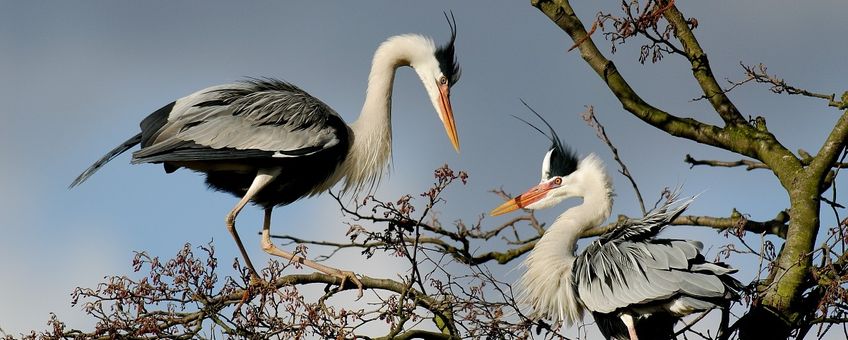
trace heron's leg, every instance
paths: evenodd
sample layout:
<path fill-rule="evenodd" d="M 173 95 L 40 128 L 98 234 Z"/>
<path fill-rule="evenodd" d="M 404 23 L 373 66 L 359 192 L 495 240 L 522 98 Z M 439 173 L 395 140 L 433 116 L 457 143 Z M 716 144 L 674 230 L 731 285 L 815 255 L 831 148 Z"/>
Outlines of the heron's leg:
<path fill-rule="evenodd" d="M 329 267 L 305 258 L 282 250 L 276 247 L 273 243 L 270 236 L 270 228 L 272 208 L 266 208 L 265 211 L 261 244 L 263 250 L 272 255 L 282 257 L 290 261 L 304 265 L 326 274 L 334 276 L 341 279 L 339 286 L 342 287 L 348 279 L 358 287 L 358 296 L 361 297 L 363 293 L 363 286 L 360 280 L 356 277 L 354 273 L 350 271 L 343 271 L 336 268 Z"/>
<path fill-rule="evenodd" d="M 263 170 L 265 169 L 259 171 L 244 196 L 230 212 L 226 217 L 226 227 L 233 237 L 240 251 L 251 274 L 251 281 L 256 280 L 261 281 L 261 279 L 254 267 L 241 241 L 237 231 L 235 228 L 235 221 L 238 214 L 253 197 L 279 174 L 279 170 Z"/>
<path fill-rule="evenodd" d="M 635 320 L 631 314 L 627 313 L 622 313 L 620 316 L 621 319 L 626 326 L 629 334 L 630 340 L 638 340 L 638 338 L 635 326 Z"/>

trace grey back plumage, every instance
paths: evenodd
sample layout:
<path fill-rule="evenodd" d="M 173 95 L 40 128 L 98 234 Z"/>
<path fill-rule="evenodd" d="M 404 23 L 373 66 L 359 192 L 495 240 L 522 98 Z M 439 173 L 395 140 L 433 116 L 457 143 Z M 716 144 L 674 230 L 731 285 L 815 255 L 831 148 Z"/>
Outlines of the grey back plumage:
<path fill-rule="evenodd" d="M 719 264 L 705 262 L 700 253 L 703 247 L 702 242 L 687 240 L 653 239 L 655 235 L 672 220 L 683 212 L 693 199 L 680 202 L 672 195 L 662 206 L 650 212 L 642 219 L 626 221 L 588 245 L 576 259 L 573 269 L 573 283 L 583 304 L 591 311 L 601 313 L 610 313 L 633 306 L 672 301 L 676 299 L 690 308 L 702 310 L 715 305 L 712 301 L 718 301 L 736 294 L 735 290 L 742 285 L 725 275 L 736 271 Z"/>
<path fill-rule="evenodd" d="M 142 148 L 133 154 L 132 163 L 146 163 L 206 161 L 263 158 L 267 159 L 306 156 L 330 149 L 342 142 L 347 143 L 348 131 L 339 115 L 324 103 L 296 86 L 283 81 L 267 79 L 249 79 L 245 81 L 206 88 L 166 105 L 148 116 L 140 124 L 141 132 L 113 149 L 83 172 L 72 182 L 71 187 L 81 184 L 108 162 L 139 143 Z"/>
<path fill-rule="evenodd" d="M 325 104 L 294 85 L 274 79 L 251 79 L 239 83 L 216 86 L 199 91 L 177 101 L 169 115 L 166 123 L 150 134 L 153 141 L 146 147 L 133 154 L 133 163 L 230 159 L 297 156 L 308 155 L 333 146 L 340 142 L 340 126 L 336 124 L 327 124 L 329 120 L 342 121 L 337 113 Z"/>

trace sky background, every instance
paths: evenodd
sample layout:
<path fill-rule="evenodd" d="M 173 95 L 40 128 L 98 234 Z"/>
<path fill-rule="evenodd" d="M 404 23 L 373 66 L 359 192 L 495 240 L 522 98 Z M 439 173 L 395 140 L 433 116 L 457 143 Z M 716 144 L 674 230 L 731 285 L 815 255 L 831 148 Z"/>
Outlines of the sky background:
<path fill-rule="evenodd" d="M 200 175 L 183 170 L 167 176 L 159 165 L 129 166 L 129 153 L 116 159 L 80 187 L 67 191 L 68 184 L 93 161 L 138 131 L 139 120 L 161 106 L 199 89 L 248 77 L 274 77 L 293 82 L 334 108 L 350 123 L 360 112 L 373 50 L 390 35 L 418 32 L 444 43 L 450 32 L 441 12 L 452 9 L 458 25 L 457 53 L 463 74 L 451 93 L 463 153 L 453 151 L 417 76 L 408 67 L 397 71 L 393 101 L 394 153 L 392 171 L 376 194 L 388 199 L 425 190 L 432 182 L 432 170 L 446 163 L 471 175 L 468 186 L 447 192 L 448 203 L 439 213 L 446 221 L 475 219 L 501 202 L 487 191 L 500 187 L 517 194 L 538 182 L 540 160 L 550 143 L 509 115 L 529 116 L 518 99 L 523 98 L 550 121 L 564 141 L 582 155 L 597 153 L 615 170 L 609 151 L 579 116 L 591 104 L 649 201 L 664 187 L 683 183 L 688 194 L 705 191 L 689 209 L 692 214 L 727 216 L 734 207 L 756 220 L 768 220 L 787 206 L 788 199 L 769 172 L 699 167 L 691 170 L 682 160 L 688 152 L 697 158 L 735 160 L 740 157 L 665 135 L 627 114 L 576 52 L 566 53 L 572 41 L 527 1 L 418 1 L 323 2 L 103 1 L 78 2 L 0 1 L 0 174 L 0 328 L 11 334 L 45 328 L 50 311 L 73 327 L 85 328 L 93 324 L 79 309 L 70 307 L 70 292 L 77 286 L 92 287 L 108 274 L 129 274 L 134 251 L 144 250 L 156 256 L 171 257 L 186 241 L 198 246 L 214 239 L 223 275 L 238 252 L 222 221 L 238 199 L 207 190 Z M 845 91 L 845 15 L 848 1 L 747 1 L 678 1 L 683 14 L 700 20 L 696 32 L 718 78 L 742 79 L 740 63 L 765 63 L 771 72 L 802 88 L 828 93 Z M 814 153 L 839 115 L 822 101 L 772 94 L 762 85 L 738 88 L 730 95 L 744 115 L 765 116 L 770 129 L 791 150 L 804 149 Z M 672 55 L 658 64 L 638 64 L 638 40 L 609 56 L 644 99 L 671 113 L 718 124 L 719 120 L 706 102 L 692 102 L 700 93 L 685 60 Z M 343 239 L 345 230 L 334 199 L 325 195 L 276 209 L 272 231 L 301 237 Z M 265 263 L 269 258 L 258 246 L 262 210 L 250 206 L 239 215 L 238 226 L 254 263 Z M 338 257 L 328 264 L 373 276 L 391 276 L 405 268 L 394 262 L 365 266 L 355 257 Z M 708 259 L 727 241 L 708 229 L 674 228 L 667 235 L 704 240 Z M 617 195 L 613 214 L 638 215 L 639 207 L 625 178 L 614 174 Z M 602 8 L 596 2 L 573 2 L 584 23 Z M 755 274 L 750 261 L 729 260 L 742 271 L 738 277 L 747 283 Z M 540 212 L 543 221 L 550 221 L 566 207 Z M 504 270 L 505 281 L 515 281 L 520 272 Z M 598 32 L 593 36 L 606 53 L 609 46 Z M 510 216 L 483 220 L 490 226 Z M 605 10 L 615 10 L 618 2 L 608 1 Z M 826 212 L 823 229 L 834 224 Z"/>

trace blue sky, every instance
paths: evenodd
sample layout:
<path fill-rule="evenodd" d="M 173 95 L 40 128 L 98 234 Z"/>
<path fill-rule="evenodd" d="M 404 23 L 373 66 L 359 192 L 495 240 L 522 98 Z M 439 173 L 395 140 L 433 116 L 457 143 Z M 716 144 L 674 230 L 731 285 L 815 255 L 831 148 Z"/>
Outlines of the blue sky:
<path fill-rule="evenodd" d="M 547 141 L 509 116 L 528 114 L 519 101 L 521 97 L 550 120 L 562 138 L 580 154 L 598 153 L 614 172 L 610 153 L 579 117 L 585 105 L 592 105 L 649 199 L 665 187 L 683 183 L 691 194 L 707 190 L 691 208 L 691 213 L 727 216 L 734 207 L 758 220 L 770 219 L 788 203 L 776 180 L 764 170 L 690 168 L 682 162 L 684 155 L 731 160 L 740 157 L 665 135 L 627 114 L 576 52 L 565 52 L 571 44 L 566 35 L 527 2 L 377 1 L 364 3 L 340 2 L 102 1 L 80 2 L 0 1 L 0 136 L 0 214 L 4 220 L 0 227 L 0 328 L 11 334 L 44 327 L 50 311 L 78 328 L 92 324 L 78 308 L 71 308 L 69 294 L 75 286 L 93 286 L 106 275 L 129 273 L 133 251 L 144 250 L 162 257 L 172 256 L 184 243 L 201 244 L 213 239 L 223 264 L 238 253 L 223 224 L 224 215 L 238 200 L 206 189 L 201 176 L 183 170 L 167 176 L 158 165 L 129 166 L 129 155 L 120 156 L 78 189 L 65 189 L 76 175 L 104 153 L 138 131 L 138 122 L 154 109 L 201 88 L 253 76 L 274 77 L 292 81 L 333 107 L 350 123 L 361 108 L 372 53 L 378 44 L 393 34 L 423 33 L 442 43 L 450 33 L 441 11 L 453 9 L 458 25 L 457 52 L 464 76 L 451 92 L 463 153 L 455 154 L 417 78 L 410 69 L 399 69 L 393 99 L 394 154 L 392 172 L 377 193 L 387 198 L 424 190 L 432 181 L 431 170 L 445 163 L 471 173 L 470 185 L 450 193 L 442 218 L 473 220 L 500 203 L 488 190 L 501 187 L 514 194 L 536 183 Z M 739 62 L 767 64 L 770 71 L 801 87 L 827 93 L 844 91 L 844 27 L 841 16 L 848 11 L 848 2 L 749 1 L 678 2 L 683 13 L 700 21 L 696 33 L 719 79 L 742 79 Z M 839 114 L 818 100 L 769 94 L 765 87 L 747 86 L 730 94 L 745 115 L 766 117 L 770 129 L 792 150 L 816 151 Z M 645 100 L 676 114 L 718 124 L 718 119 L 706 102 L 691 102 L 699 93 L 685 60 L 671 56 L 658 64 L 638 65 L 638 44 L 631 43 L 610 57 Z M 346 229 L 330 196 L 321 196 L 275 210 L 273 231 L 307 238 L 342 237 Z M 239 216 L 239 226 L 254 262 L 264 263 L 267 259 L 252 234 L 260 229 L 261 210 L 250 207 Z M 637 214 L 639 208 L 624 177 L 616 175 L 616 214 Z M 712 253 L 726 241 L 711 230 L 677 227 L 670 235 L 703 240 Z M 357 260 L 340 258 L 329 263 L 373 275 L 393 275 L 398 266 L 359 268 Z M 599 10 L 594 3 L 573 3 L 585 21 Z M 742 269 L 741 279 L 754 277 L 748 261 L 730 262 Z M 542 219 L 552 220 L 562 209 L 541 212 Z M 834 221 L 824 213 L 825 227 Z"/>

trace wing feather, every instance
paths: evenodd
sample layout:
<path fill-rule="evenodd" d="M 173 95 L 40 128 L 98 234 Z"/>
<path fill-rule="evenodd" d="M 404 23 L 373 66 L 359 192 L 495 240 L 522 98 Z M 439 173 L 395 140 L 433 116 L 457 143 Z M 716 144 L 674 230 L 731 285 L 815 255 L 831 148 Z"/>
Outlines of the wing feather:
<path fill-rule="evenodd" d="M 725 289 L 721 281 L 717 276 L 688 272 L 671 272 L 679 278 L 681 283 L 681 291 L 691 296 L 700 297 L 716 297 L 724 295 Z"/>
<path fill-rule="evenodd" d="M 150 162 L 246 158 L 263 157 L 287 157 L 307 155 L 331 148 L 347 137 L 347 131 L 337 113 L 322 102 L 294 85 L 274 79 L 251 79 L 243 82 L 210 87 L 180 99 L 172 104 L 165 124 L 147 124 L 153 131 L 142 132 L 146 136 L 151 136 L 146 146 L 134 154 L 134 163 Z"/>
<path fill-rule="evenodd" d="M 637 305 L 661 302 L 676 296 L 710 299 L 727 295 L 727 282 L 736 281 L 722 276 L 735 271 L 718 264 L 706 263 L 700 253 L 704 245 L 698 241 L 654 239 L 656 233 L 682 212 L 693 200 L 689 199 L 681 202 L 676 200 L 675 194 L 664 205 L 647 214 L 645 218 L 623 224 L 589 244 L 575 260 L 572 274 L 575 286 L 586 308 L 594 312 L 611 313 L 619 309 Z"/>

